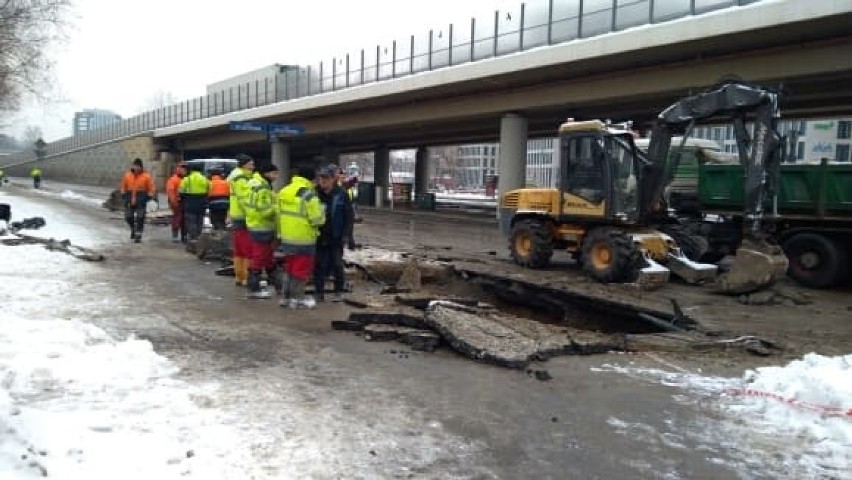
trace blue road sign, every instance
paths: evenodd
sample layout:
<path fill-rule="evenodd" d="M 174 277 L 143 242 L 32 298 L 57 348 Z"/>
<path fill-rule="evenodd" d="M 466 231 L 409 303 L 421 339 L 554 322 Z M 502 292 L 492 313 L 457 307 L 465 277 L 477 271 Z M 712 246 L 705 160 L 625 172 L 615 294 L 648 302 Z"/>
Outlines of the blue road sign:
<path fill-rule="evenodd" d="M 244 131 L 265 132 L 267 124 L 259 122 L 245 121 L 230 121 L 229 124 L 229 129 L 237 131 Z"/>
<path fill-rule="evenodd" d="M 228 128 L 233 131 L 240 131 L 263 132 L 267 134 L 269 141 L 275 141 L 279 137 L 300 135 L 304 133 L 304 127 L 296 124 L 270 124 L 261 122 L 247 121 L 231 121 Z"/>
<path fill-rule="evenodd" d="M 284 135 L 300 135 L 304 133 L 304 127 L 300 125 L 292 124 L 267 124 L 267 131 L 269 134 Z"/>

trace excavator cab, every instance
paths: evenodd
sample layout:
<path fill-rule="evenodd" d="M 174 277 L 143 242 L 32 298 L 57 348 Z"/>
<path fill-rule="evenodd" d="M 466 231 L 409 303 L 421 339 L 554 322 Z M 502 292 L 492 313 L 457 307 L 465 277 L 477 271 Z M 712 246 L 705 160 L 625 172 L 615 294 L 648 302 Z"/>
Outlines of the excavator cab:
<path fill-rule="evenodd" d="M 567 121 L 560 129 L 560 153 L 563 160 L 560 181 L 562 198 L 560 215 L 563 220 L 575 219 L 585 221 L 594 221 L 594 217 L 600 217 L 608 223 L 636 224 L 639 220 L 638 173 L 641 167 L 631 132 L 607 126 L 598 120 L 581 122 Z"/>

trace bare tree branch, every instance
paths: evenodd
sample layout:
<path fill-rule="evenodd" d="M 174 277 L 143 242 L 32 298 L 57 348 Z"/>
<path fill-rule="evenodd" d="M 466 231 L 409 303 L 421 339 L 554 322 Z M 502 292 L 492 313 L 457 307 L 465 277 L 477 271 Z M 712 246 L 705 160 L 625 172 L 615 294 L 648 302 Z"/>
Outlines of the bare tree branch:
<path fill-rule="evenodd" d="M 16 111 L 25 97 L 29 95 L 42 99 L 52 71 L 53 61 L 45 54 L 49 46 L 64 38 L 65 19 L 71 6 L 70 0 L 0 0 L 0 120 L 3 114 Z"/>

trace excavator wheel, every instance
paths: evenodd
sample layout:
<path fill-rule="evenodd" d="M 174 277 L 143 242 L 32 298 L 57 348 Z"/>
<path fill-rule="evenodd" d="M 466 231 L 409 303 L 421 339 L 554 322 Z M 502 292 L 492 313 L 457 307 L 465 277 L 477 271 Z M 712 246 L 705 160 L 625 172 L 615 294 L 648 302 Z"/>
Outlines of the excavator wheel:
<path fill-rule="evenodd" d="M 631 237 L 622 231 L 607 227 L 600 227 L 592 230 L 585 236 L 582 246 L 582 261 L 583 269 L 593 278 L 603 283 L 633 282 L 637 278 L 639 271 L 645 263 L 639 250 L 634 243 Z"/>
<path fill-rule="evenodd" d="M 748 239 L 743 240 L 740 246 L 736 251 L 734 258 L 729 270 L 717 278 L 717 288 L 720 293 L 736 295 L 751 293 L 772 285 L 786 274 L 789 263 L 787 258 L 779 245 L 770 244 L 764 240 Z"/>
<path fill-rule="evenodd" d="M 841 283 L 845 278 L 847 271 L 847 254 L 842 244 L 835 240 L 816 233 L 810 233 L 805 232 L 793 235 L 783 243 L 783 249 L 790 262 L 788 273 L 792 278 L 802 285 L 813 288 L 827 288 Z"/>
<path fill-rule="evenodd" d="M 553 254 L 553 242 L 551 229 L 545 221 L 536 219 L 525 219 L 519 221 L 513 226 L 510 236 L 510 242 L 509 246 L 512 258 L 517 264 L 532 268 L 542 268 L 548 265 Z"/>

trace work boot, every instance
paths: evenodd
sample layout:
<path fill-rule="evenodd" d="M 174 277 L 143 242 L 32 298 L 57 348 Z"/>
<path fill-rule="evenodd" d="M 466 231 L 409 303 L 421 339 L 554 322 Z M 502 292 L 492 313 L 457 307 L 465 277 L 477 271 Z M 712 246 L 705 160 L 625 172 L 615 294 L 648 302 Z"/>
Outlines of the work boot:
<path fill-rule="evenodd" d="M 279 267 L 274 267 L 268 270 L 267 275 L 269 282 L 275 289 L 276 295 L 281 296 L 283 292 L 284 282 L 284 275 L 285 275 Z"/>
<path fill-rule="evenodd" d="M 261 271 L 257 270 L 250 270 L 248 274 L 248 285 L 247 298 L 252 299 L 265 299 L 270 297 L 269 291 L 261 286 Z"/>
<path fill-rule="evenodd" d="M 240 257 L 234 257 L 233 262 L 235 278 L 235 285 L 242 287 L 247 286 L 247 259 Z"/>
<path fill-rule="evenodd" d="M 305 281 L 293 279 L 291 279 L 291 299 L 295 300 L 295 302 L 291 300 L 290 305 L 289 303 L 290 308 L 313 308 L 316 306 L 316 302 L 313 297 L 305 294 Z"/>
<path fill-rule="evenodd" d="M 292 298 L 291 292 L 292 290 L 292 283 L 290 276 L 285 272 L 279 269 L 281 281 L 281 289 L 279 293 L 280 298 L 279 302 L 279 306 L 287 308 L 296 308 L 296 300 Z"/>

